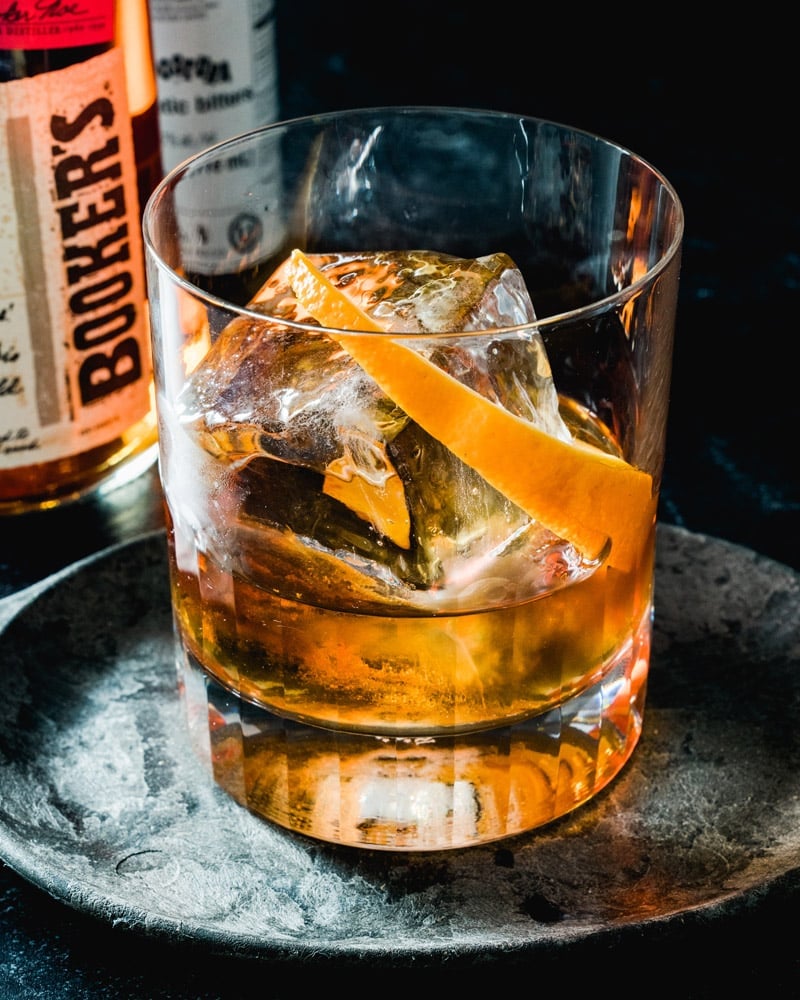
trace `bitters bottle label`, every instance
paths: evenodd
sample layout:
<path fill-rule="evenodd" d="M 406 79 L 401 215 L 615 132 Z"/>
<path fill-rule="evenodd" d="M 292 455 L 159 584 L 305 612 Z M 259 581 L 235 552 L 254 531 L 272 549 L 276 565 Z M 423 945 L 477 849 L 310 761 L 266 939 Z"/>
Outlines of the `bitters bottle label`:
<path fill-rule="evenodd" d="M 277 120 L 278 103 L 274 0 L 151 0 L 150 5 L 164 168 L 168 170 L 197 153 L 224 140 Z M 215 163 L 216 176 L 206 183 L 201 175 L 185 181 L 176 190 L 183 263 L 189 272 L 208 276 L 248 266 L 254 253 L 263 254 L 265 246 L 278 242 L 263 232 L 262 204 L 277 201 L 279 179 L 273 156 L 260 164 L 251 153 L 235 150 Z M 260 194 L 260 206 L 247 210 L 248 191 Z M 190 193 L 195 183 L 203 190 L 200 197 Z"/>
<path fill-rule="evenodd" d="M 61 70 L 8 82 L 0 86 L 0 283 L 0 469 L 40 463 L 77 454 L 115 439 L 150 410 L 150 354 L 135 162 L 122 49 L 116 49 Z"/>
<path fill-rule="evenodd" d="M 274 0 L 234 0 L 230 2 L 215 0 L 150 0 L 153 43 L 158 88 L 163 164 L 168 171 L 191 155 L 220 141 L 276 120 L 278 105 Z"/>

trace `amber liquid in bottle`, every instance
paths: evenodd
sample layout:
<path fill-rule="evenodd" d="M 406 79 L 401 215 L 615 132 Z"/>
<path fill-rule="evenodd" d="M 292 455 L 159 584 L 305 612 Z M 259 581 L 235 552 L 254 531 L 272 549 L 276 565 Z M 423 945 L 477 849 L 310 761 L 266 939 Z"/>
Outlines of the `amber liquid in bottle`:
<path fill-rule="evenodd" d="M 148 339 L 141 334 L 148 329 L 140 234 L 130 231 L 139 226 L 144 203 L 162 175 L 155 77 L 153 68 L 147 0 L 118 0 L 113 5 L 99 0 L 106 19 L 113 17 L 113 38 L 78 47 L 8 48 L 10 37 L 0 30 L 0 89 L 10 81 L 50 74 L 89 62 L 120 46 L 124 54 L 124 75 L 136 167 L 135 198 L 128 193 L 124 225 L 130 238 L 125 251 L 131 254 L 130 269 L 137 274 L 127 309 L 137 312 L 140 381 L 147 380 L 147 404 L 139 406 L 140 416 L 127 425 L 108 421 L 114 429 L 106 441 L 95 431 L 85 437 L 89 444 L 84 447 L 76 433 L 63 448 L 64 453 L 53 456 L 53 445 L 44 461 L 30 460 L 36 452 L 18 448 L 29 460 L 15 464 L 13 457 L 0 458 L 0 515 L 55 507 L 88 494 L 117 487 L 139 475 L 155 461 L 157 436 Z M 30 431 L 13 430 L 20 425 L 13 409 L 13 391 L 24 382 L 2 362 L 16 357 L 17 347 L 0 322 L 0 448 L 12 453 L 14 434 L 30 438 Z M 92 204 L 73 211 L 76 231 L 90 212 L 102 213 L 113 198 L 107 191 Z M 29 377 L 23 391 L 46 399 L 47 391 Z M 5 100 L 8 118 L 19 114 L 13 95 Z M 96 296 L 102 297 L 104 287 L 113 286 L 114 279 L 99 280 Z M 69 382 L 69 377 L 55 366 L 49 378 Z M 30 17 L 46 16 L 46 9 L 32 4 Z M 120 243 L 100 254 L 122 253 Z M 124 128 L 117 106 L 115 127 Z M 76 390 L 71 384 L 67 397 L 74 401 Z M 0 318 L 4 305 L 0 288 Z M 112 394 L 104 405 L 113 407 Z M 86 258 L 78 258 L 78 264 L 86 264 Z M 78 177 L 81 167 L 69 176 Z M 33 156 L 41 156 L 37 146 Z M 89 292 L 85 299 L 91 305 Z"/>

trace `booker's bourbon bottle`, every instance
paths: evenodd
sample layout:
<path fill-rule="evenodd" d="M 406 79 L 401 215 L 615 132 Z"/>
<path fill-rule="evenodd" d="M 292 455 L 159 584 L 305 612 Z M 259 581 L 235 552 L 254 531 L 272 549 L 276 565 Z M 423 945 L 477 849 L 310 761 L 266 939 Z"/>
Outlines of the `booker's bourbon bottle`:
<path fill-rule="evenodd" d="M 144 201 L 161 175 L 160 144 L 147 0 L 0 0 L 0 514 L 45 508 L 127 481 L 155 460 L 156 431 L 140 218 Z"/>

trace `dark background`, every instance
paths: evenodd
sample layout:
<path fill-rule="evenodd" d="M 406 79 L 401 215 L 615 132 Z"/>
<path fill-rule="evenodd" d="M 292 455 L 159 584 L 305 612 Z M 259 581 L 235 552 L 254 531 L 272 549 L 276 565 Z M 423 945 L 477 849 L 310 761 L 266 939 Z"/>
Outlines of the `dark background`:
<path fill-rule="evenodd" d="M 784 27 L 724 10 L 709 23 L 673 13 L 606 8 L 596 17 L 562 3 L 560 12 L 525 6 L 413 3 L 381 8 L 300 2 L 280 5 L 279 23 L 282 117 L 381 104 L 433 104 L 494 109 L 549 119 L 595 132 L 642 155 L 667 176 L 683 201 L 686 221 L 666 470 L 659 517 L 691 530 L 729 539 L 800 569 L 800 488 L 795 431 L 799 413 L 795 356 L 800 302 L 800 167 L 792 133 L 797 114 L 797 56 L 781 52 Z"/>
<path fill-rule="evenodd" d="M 598 133 L 642 155 L 669 177 L 685 206 L 686 224 L 666 468 L 659 518 L 699 533 L 727 539 L 800 570 L 800 491 L 795 430 L 798 420 L 796 348 L 800 299 L 800 177 L 795 146 L 797 88 L 791 28 L 749 10 L 743 15 L 721 7 L 704 21 L 671 10 L 606 7 L 594 14 L 563 4 L 555 11 L 509 4 L 342 4 L 278 0 L 277 30 L 282 118 L 351 107 L 410 104 L 489 108 L 550 119 Z M 348 989 L 348 977 L 310 976 L 293 985 L 270 970 L 234 963 L 203 964 L 203 957 L 142 944 L 72 912 L 0 865 L 0 997 L 4 1000 L 256 997 Z M 526 972 L 524 984 L 493 968 L 458 981 L 446 973 L 401 977 L 383 972 L 353 987 L 380 1000 L 407 986 L 422 998 L 457 989 L 465 995 L 536 988 L 539 975 L 561 996 L 576 996 L 569 983 L 596 981 L 596 993 L 616 989 L 630 995 L 663 986 L 686 998 L 726 997 L 733 985 L 782 996 L 797 995 L 800 979 L 791 941 L 779 947 L 780 926 L 793 923 L 796 897 L 767 892 L 762 899 L 749 900 L 735 923 L 696 920 L 627 939 L 623 949 L 604 939 L 576 958 L 554 954 Z M 0 523 L 0 597 L 100 548 L 161 523 L 152 473 L 109 500 Z"/>
<path fill-rule="evenodd" d="M 663 521 L 740 544 L 800 570 L 800 481 L 795 436 L 800 417 L 797 386 L 800 291 L 800 163 L 796 149 L 798 53 L 788 50 L 794 36 L 787 26 L 725 15 L 702 29 L 693 18 L 657 15 L 622 25 L 622 13 L 531 10 L 413 2 L 392 7 L 277 0 L 277 38 L 280 110 L 283 119 L 346 108 L 399 104 L 440 105 L 493 109 L 549 119 L 594 132 L 645 157 L 673 183 L 684 205 L 686 221 L 665 472 L 658 517 Z M 122 503 L 17 520 L 0 538 L 0 597 L 123 535 L 150 526 L 158 511 Z"/>

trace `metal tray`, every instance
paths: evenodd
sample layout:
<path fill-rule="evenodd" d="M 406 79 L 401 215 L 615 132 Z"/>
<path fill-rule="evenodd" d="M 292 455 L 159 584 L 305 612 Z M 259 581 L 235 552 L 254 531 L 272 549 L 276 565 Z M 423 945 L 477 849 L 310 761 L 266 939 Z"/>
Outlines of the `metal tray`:
<path fill-rule="evenodd" d="M 706 923 L 755 898 L 774 881 L 795 880 L 800 869 L 800 574 L 743 548 L 673 527 L 659 526 L 654 647 L 643 736 L 633 758 L 616 782 L 589 805 L 536 832 L 484 847 L 430 854 L 395 854 L 334 847 L 283 831 L 249 814 L 216 787 L 189 750 L 173 667 L 165 539 L 160 531 L 95 555 L 0 603 L 4 722 L 0 730 L 0 858 L 28 880 L 67 905 L 119 928 L 172 942 L 189 941 L 220 955 L 344 962 L 374 958 L 405 965 L 530 957 L 626 928 L 638 931 L 699 914 Z"/>

